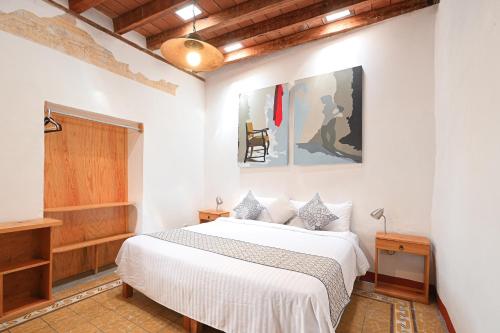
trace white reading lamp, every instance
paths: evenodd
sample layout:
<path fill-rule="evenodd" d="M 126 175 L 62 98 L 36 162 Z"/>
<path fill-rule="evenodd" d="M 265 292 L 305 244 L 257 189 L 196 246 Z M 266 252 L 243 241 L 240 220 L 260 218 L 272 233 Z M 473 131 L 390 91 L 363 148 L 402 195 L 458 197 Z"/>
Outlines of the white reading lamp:
<path fill-rule="evenodd" d="M 386 235 L 386 218 L 384 214 L 384 208 L 379 208 L 377 209 L 376 209 L 370 213 L 371 216 L 376 219 L 379 220 L 383 217 L 384 221 L 384 232 Z"/>

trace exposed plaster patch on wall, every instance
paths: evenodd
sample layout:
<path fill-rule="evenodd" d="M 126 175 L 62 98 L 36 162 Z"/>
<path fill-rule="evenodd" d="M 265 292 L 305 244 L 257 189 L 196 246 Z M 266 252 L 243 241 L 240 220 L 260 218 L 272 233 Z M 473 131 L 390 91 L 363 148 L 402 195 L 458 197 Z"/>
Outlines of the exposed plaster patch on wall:
<path fill-rule="evenodd" d="M 8 14 L 0 11 L 0 30 L 4 31 L 54 49 L 71 56 L 109 71 L 148 86 L 165 92 L 175 96 L 178 85 L 164 80 L 152 80 L 148 78 L 143 74 L 139 72 L 135 73 L 131 71 L 128 64 L 118 61 L 111 52 L 96 42 L 89 33 L 77 27 L 76 19 L 70 15 L 66 14 L 53 17 L 40 17 L 26 10 L 17 10 Z"/>

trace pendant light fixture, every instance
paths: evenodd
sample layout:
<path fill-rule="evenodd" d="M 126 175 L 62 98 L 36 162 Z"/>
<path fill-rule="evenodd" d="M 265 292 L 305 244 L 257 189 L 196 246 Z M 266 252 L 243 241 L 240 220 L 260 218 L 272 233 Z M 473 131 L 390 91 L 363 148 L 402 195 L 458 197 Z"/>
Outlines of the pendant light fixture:
<path fill-rule="evenodd" d="M 196 1 L 193 1 L 193 32 L 184 37 L 171 39 L 164 42 L 161 47 L 161 52 L 165 59 L 174 65 L 195 72 L 202 72 L 215 70 L 223 65 L 224 61 L 224 57 L 218 49 L 210 44 L 204 41 L 196 31 L 196 20 L 195 9 Z"/>

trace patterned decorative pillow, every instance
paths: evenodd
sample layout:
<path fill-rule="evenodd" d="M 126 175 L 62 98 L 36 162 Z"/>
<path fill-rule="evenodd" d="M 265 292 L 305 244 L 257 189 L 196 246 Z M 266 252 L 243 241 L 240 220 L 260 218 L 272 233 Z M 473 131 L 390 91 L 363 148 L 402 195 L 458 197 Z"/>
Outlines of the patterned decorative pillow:
<path fill-rule="evenodd" d="M 251 190 L 245 197 L 234 209 L 236 213 L 236 218 L 241 219 L 246 219 L 253 220 L 257 219 L 260 214 L 264 208 L 264 206 L 260 204 L 258 200 L 256 200 Z"/>
<path fill-rule="evenodd" d="M 309 202 L 299 209 L 299 213 L 298 216 L 303 220 L 305 228 L 311 230 L 321 230 L 334 221 L 339 218 L 329 210 L 323 203 L 318 193 L 316 193 L 314 197 Z"/>

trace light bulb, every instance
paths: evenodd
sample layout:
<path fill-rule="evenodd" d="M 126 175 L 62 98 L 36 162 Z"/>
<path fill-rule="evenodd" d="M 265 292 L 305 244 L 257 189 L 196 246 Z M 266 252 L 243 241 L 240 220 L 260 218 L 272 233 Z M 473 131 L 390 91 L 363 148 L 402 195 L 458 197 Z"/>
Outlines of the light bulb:
<path fill-rule="evenodd" d="M 186 59 L 190 66 L 195 67 L 197 67 L 201 62 L 201 56 L 198 52 L 192 51 L 191 51 L 187 53 L 186 58 Z"/>

